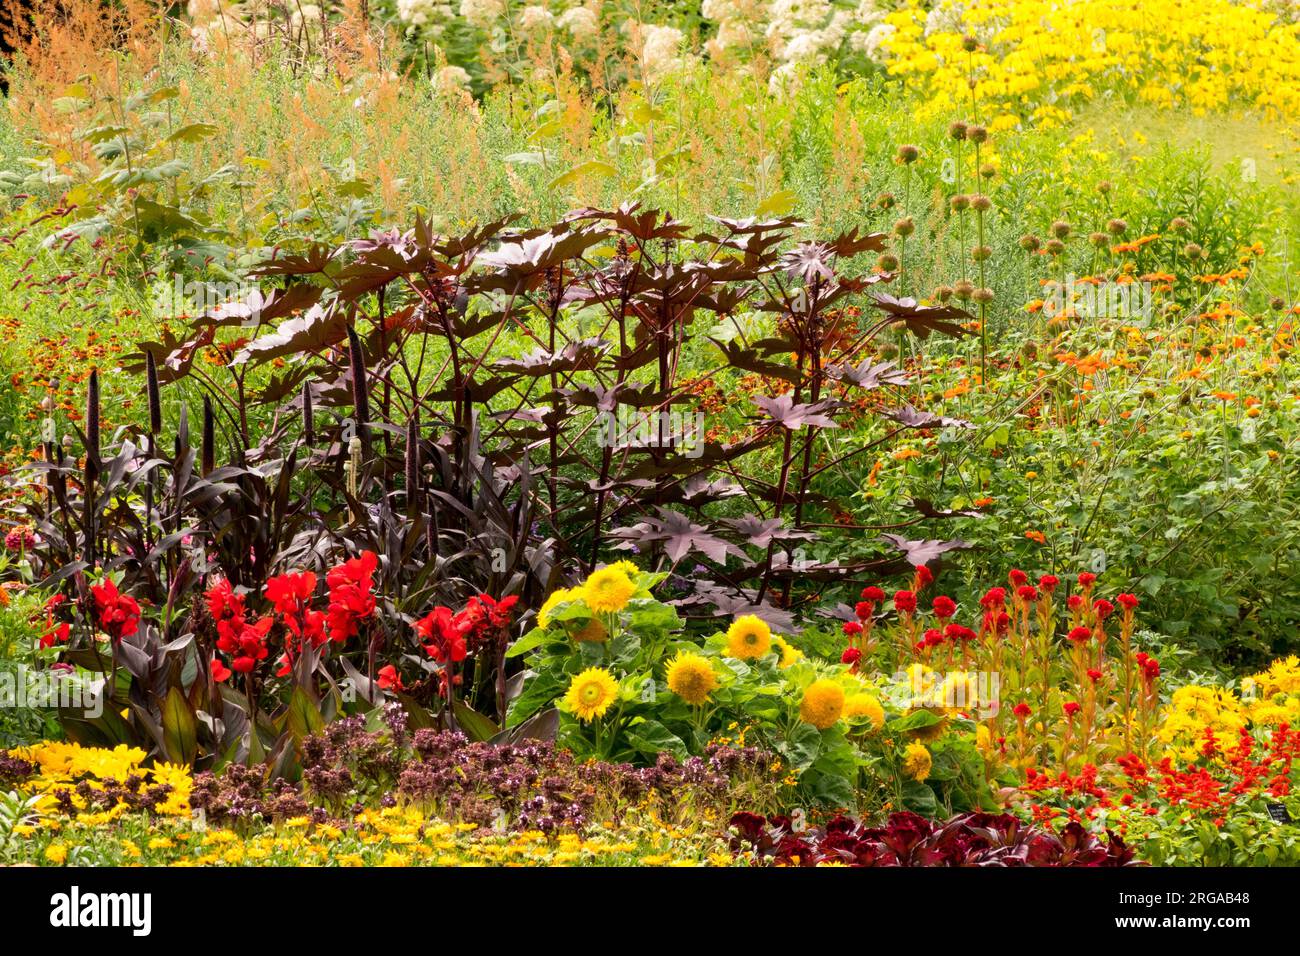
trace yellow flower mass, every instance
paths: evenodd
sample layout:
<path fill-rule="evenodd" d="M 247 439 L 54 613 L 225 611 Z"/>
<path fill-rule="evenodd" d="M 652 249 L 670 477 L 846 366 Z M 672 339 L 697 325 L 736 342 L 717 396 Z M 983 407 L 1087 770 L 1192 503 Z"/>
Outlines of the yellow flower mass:
<path fill-rule="evenodd" d="M 923 782 L 929 775 L 932 765 L 932 759 L 929 751 L 922 743 L 912 742 L 905 748 L 902 769 L 904 774 L 918 782 Z"/>
<path fill-rule="evenodd" d="M 771 629 L 767 623 L 755 615 L 743 615 L 735 620 L 730 626 L 727 632 L 727 647 L 729 656 L 742 660 L 758 658 L 768 653 L 772 644 Z"/>
<path fill-rule="evenodd" d="M 805 691 L 800 707 L 800 716 L 802 720 L 820 729 L 828 728 L 837 722 L 843 714 L 845 705 L 845 692 L 834 680 L 820 679 L 813 682 Z"/>
<path fill-rule="evenodd" d="M 883 707 L 876 697 L 867 693 L 856 693 L 849 696 L 845 703 L 844 716 L 849 719 L 864 717 L 869 720 L 873 731 L 878 730 L 884 725 L 885 717 Z"/>
<path fill-rule="evenodd" d="M 692 705 L 700 705 L 707 701 L 710 695 L 718 687 L 718 680 L 709 661 L 701 655 L 683 651 L 667 667 L 667 684 L 671 691 Z"/>
<path fill-rule="evenodd" d="M 637 586 L 623 569 L 614 567 L 606 567 L 593 572 L 588 578 L 583 587 L 586 602 L 592 611 L 600 613 L 612 613 L 620 611 L 624 608 L 636 592 Z"/>
<path fill-rule="evenodd" d="M 604 715 L 617 697 L 618 685 L 611 673 L 603 668 L 590 668 L 575 677 L 571 683 L 565 697 L 565 702 L 569 709 L 582 721 L 590 721 Z"/>

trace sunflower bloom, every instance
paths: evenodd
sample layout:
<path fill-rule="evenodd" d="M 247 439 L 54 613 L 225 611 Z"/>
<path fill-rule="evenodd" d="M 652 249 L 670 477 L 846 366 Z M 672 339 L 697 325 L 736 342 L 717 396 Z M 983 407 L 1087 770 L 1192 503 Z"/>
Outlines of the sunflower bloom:
<path fill-rule="evenodd" d="M 667 669 L 668 689 L 690 704 L 697 705 L 704 704 L 718 685 L 717 678 L 709 661 L 701 655 L 689 652 L 682 652 L 669 665 Z"/>
<path fill-rule="evenodd" d="M 591 610 L 600 613 L 614 613 L 622 610 L 627 604 L 636 592 L 636 586 L 623 569 L 612 567 L 606 567 L 591 573 L 584 585 L 586 601 Z"/>
<path fill-rule="evenodd" d="M 905 748 L 902 770 L 904 774 L 918 782 L 923 782 L 929 775 L 932 764 L 931 753 L 922 743 L 912 742 Z"/>
<path fill-rule="evenodd" d="M 865 693 L 856 693 L 848 697 L 845 703 L 844 716 L 850 719 L 858 717 L 865 717 L 869 719 L 873 731 L 879 730 L 884 725 L 885 717 L 882 705 L 875 696 Z"/>
<path fill-rule="evenodd" d="M 583 599 L 583 588 L 578 588 L 563 588 L 553 591 L 546 599 L 539 611 L 537 617 L 538 627 L 547 628 L 550 623 L 550 616 L 559 605 L 573 601 Z"/>
<path fill-rule="evenodd" d="M 743 615 L 733 622 L 727 632 L 728 653 L 731 657 L 744 660 L 762 657 L 769 652 L 772 642 L 771 629 L 767 623 L 755 615 Z"/>
<path fill-rule="evenodd" d="M 795 663 L 803 656 L 801 651 L 800 651 L 783 638 L 779 636 L 773 636 L 772 642 L 778 650 L 780 654 L 779 666 L 784 669 L 790 667 Z"/>
<path fill-rule="evenodd" d="M 845 705 L 845 692 L 834 680 L 820 679 L 811 684 L 805 691 L 800 707 L 800 716 L 802 720 L 822 730 L 827 729 L 838 721 L 843 714 Z"/>
<path fill-rule="evenodd" d="M 590 668 L 573 678 L 565 697 L 565 701 L 570 710 L 582 721 L 587 722 L 604 715 L 617 697 L 618 685 L 612 674 L 603 668 Z"/>

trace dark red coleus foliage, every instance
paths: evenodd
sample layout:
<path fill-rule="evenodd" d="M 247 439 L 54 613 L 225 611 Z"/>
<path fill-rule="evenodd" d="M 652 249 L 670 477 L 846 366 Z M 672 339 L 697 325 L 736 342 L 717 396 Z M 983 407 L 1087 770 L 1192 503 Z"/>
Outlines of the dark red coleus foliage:
<path fill-rule="evenodd" d="M 1133 850 L 1117 835 L 1108 831 L 1104 841 L 1077 823 L 1069 823 L 1060 833 L 1030 825 L 1010 814 L 967 813 L 945 821 L 933 821 L 909 812 L 894 813 L 883 827 L 871 827 L 845 816 L 836 816 L 823 827 L 796 830 L 790 817 L 767 817 L 743 811 L 732 816 L 733 850 L 754 850 L 761 859 L 783 865 L 811 866 L 830 864 L 865 866 L 1110 867 L 1136 865 Z"/>

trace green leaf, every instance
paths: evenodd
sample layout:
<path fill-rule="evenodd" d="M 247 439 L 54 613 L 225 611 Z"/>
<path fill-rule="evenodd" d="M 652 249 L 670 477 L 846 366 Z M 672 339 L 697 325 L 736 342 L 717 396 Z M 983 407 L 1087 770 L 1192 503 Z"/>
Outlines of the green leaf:
<path fill-rule="evenodd" d="M 296 686 L 291 694 L 286 715 L 286 728 L 293 736 L 296 741 L 300 741 L 305 737 L 321 733 L 324 728 L 324 722 L 317 705 L 302 687 Z"/>
<path fill-rule="evenodd" d="M 169 762 L 191 766 L 197 752 L 197 724 L 195 712 L 184 694 L 176 687 L 171 687 L 163 703 L 162 716 L 163 740 L 167 757 Z"/>
<path fill-rule="evenodd" d="M 463 701 L 458 699 L 454 703 L 454 712 L 457 723 L 460 727 L 473 742 L 480 742 L 489 740 L 500 731 L 494 722 L 485 716 L 475 711 Z"/>
<path fill-rule="evenodd" d="M 657 720 L 644 720 L 630 727 L 627 733 L 627 741 L 639 753 L 651 756 L 667 751 L 682 759 L 686 756 L 687 750 L 685 743 Z"/>

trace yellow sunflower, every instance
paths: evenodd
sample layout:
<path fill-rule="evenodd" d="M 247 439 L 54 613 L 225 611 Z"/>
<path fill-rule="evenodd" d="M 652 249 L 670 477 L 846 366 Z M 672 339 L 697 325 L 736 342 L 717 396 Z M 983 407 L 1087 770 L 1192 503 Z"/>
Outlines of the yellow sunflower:
<path fill-rule="evenodd" d="M 727 632 L 728 652 L 731 657 L 739 659 L 750 659 L 762 657 L 769 652 L 772 642 L 771 629 L 767 623 L 755 615 L 743 615 L 735 620 L 730 626 Z"/>
<path fill-rule="evenodd" d="M 772 642 L 776 647 L 780 654 L 779 666 L 784 669 L 790 667 L 795 663 L 803 656 L 801 652 L 782 637 L 773 635 Z"/>
<path fill-rule="evenodd" d="M 923 744 L 912 742 L 905 748 L 902 772 L 918 782 L 923 782 L 929 775 L 932 765 L 931 754 Z"/>
<path fill-rule="evenodd" d="M 883 726 L 885 719 L 883 707 L 876 697 L 867 693 L 854 693 L 848 697 L 845 703 L 844 717 L 848 718 L 865 717 L 869 719 L 873 731 L 878 730 Z"/>
<path fill-rule="evenodd" d="M 583 595 L 583 588 L 563 588 L 553 591 L 546 599 L 538 613 L 537 622 L 539 627 L 546 628 L 550 625 L 550 614 L 561 604 L 582 599 Z"/>
<path fill-rule="evenodd" d="M 844 690 L 834 681 L 827 679 L 819 679 L 810 684 L 805 691 L 800 707 L 800 716 L 802 720 L 822 730 L 828 728 L 837 722 L 844 712 L 845 700 Z"/>
<path fill-rule="evenodd" d="M 588 605 L 593 611 L 609 613 L 621 611 L 636 592 L 636 586 L 624 570 L 614 567 L 606 567 L 593 572 L 584 584 L 585 598 Z"/>
<path fill-rule="evenodd" d="M 717 677 L 709 661 L 701 655 L 689 652 L 681 652 L 667 667 L 667 683 L 670 690 L 690 704 L 697 705 L 704 704 L 718 685 Z"/>
<path fill-rule="evenodd" d="M 565 702 L 568 707 L 580 720 L 588 722 L 598 717 L 603 716 L 617 697 L 618 684 L 610 672 L 602 668 L 590 668 L 573 678 L 565 697 Z"/>

